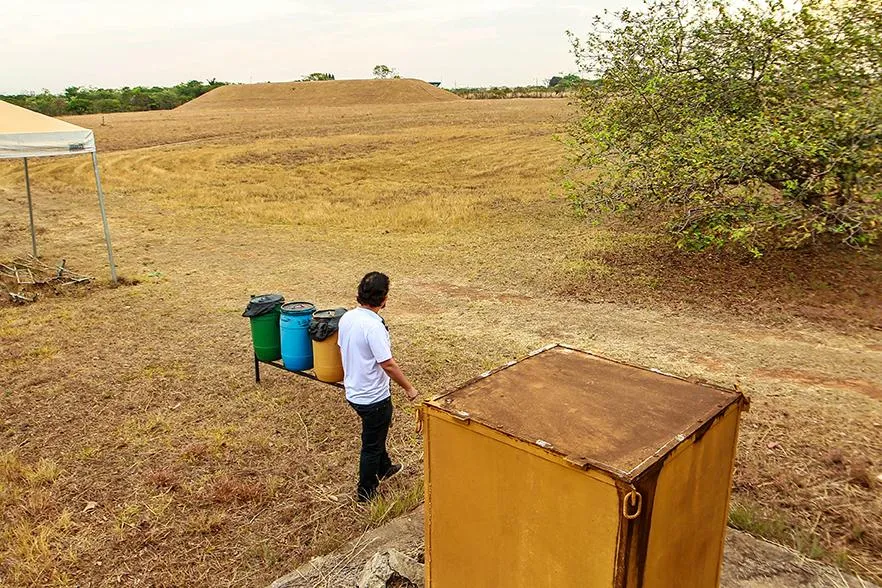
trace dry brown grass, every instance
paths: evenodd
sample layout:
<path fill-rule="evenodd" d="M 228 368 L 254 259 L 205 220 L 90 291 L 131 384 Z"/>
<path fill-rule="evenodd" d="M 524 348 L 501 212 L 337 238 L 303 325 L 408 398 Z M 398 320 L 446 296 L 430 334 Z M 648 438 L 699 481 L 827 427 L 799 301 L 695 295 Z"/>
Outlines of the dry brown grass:
<path fill-rule="evenodd" d="M 234 110 L 239 111 L 264 108 L 329 107 L 361 105 L 411 104 L 463 100 L 459 96 L 420 80 L 412 79 L 387 79 L 383 80 L 345 80 L 310 82 L 291 82 L 222 86 L 182 106 L 178 110 L 192 111 L 207 110 Z"/>
<path fill-rule="evenodd" d="M 632 249 L 647 246 L 646 234 L 573 220 L 556 190 L 564 151 L 551 137 L 569 115 L 565 101 L 543 100 L 233 111 L 141 113 L 77 119 L 96 128 L 120 272 L 135 284 L 114 289 L 95 287 L 86 297 L 48 298 L 28 307 L 0 309 L 0 442 L 4 454 L 0 483 L 5 517 L 0 532 L 0 575 L 7 584 L 258 585 L 335 546 L 412 504 L 420 492 L 421 451 L 408 406 L 399 406 L 390 445 L 408 468 L 372 509 L 360 509 L 348 500 L 354 485 L 358 422 L 336 390 L 270 370 L 259 387 L 252 382 L 247 324 L 239 315 L 249 294 L 273 291 L 328 306 L 351 304 L 356 281 L 367 269 L 386 269 L 394 281 L 387 315 L 398 354 L 424 395 L 433 394 L 550 341 L 559 340 L 632 362 L 727 384 L 739 383 L 755 401 L 742 429 L 734 498 L 741 524 L 877 579 L 882 565 L 882 491 L 859 483 L 862 463 L 871 481 L 882 463 L 882 406 L 868 393 L 882 383 L 882 335 L 869 327 L 879 316 L 878 262 L 871 256 L 852 270 L 856 281 L 828 285 L 800 279 L 765 296 L 761 279 L 745 300 L 732 293 L 714 301 L 721 274 L 707 274 L 704 287 L 690 289 L 661 279 L 677 265 L 618 263 Z M 35 210 L 43 254 L 93 276 L 107 276 L 88 158 L 32 161 Z M 0 164 L 0 258 L 21 254 L 29 244 L 20 166 Z M 816 292 L 853 290 L 851 297 L 822 296 L 812 313 L 801 310 Z M 827 459 L 832 450 L 842 452 L 841 464 Z M 845 319 L 817 321 L 818 313 Z"/>

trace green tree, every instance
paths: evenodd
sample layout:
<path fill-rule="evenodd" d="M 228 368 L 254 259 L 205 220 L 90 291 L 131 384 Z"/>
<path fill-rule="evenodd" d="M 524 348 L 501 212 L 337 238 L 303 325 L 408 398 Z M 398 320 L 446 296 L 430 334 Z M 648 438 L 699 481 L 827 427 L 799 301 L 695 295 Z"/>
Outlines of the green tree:
<path fill-rule="evenodd" d="M 51 116 L 58 116 L 67 114 L 67 102 L 63 97 L 52 95 L 48 90 L 44 89 L 41 94 L 36 94 L 28 100 L 26 107 Z"/>
<path fill-rule="evenodd" d="M 562 90 L 574 89 L 580 86 L 585 80 L 576 74 L 562 74 L 549 78 L 547 86 L 550 88 L 556 88 Z"/>
<path fill-rule="evenodd" d="M 66 107 L 66 112 L 74 114 L 85 114 L 90 112 L 92 107 L 92 102 L 88 97 L 77 95 L 67 100 Z"/>
<path fill-rule="evenodd" d="M 161 110 L 173 109 L 186 101 L 183 97 L 172 89 L 161 88 L 151 93 L 155 107 L 155 108 Z"/>
<path fill-rule="evenodd" d="M 131 97 L 129 103 L 131 110 L 138 111 L 149 110 L 153 109 L 154 102 L 150 92 L 147 88 L 141 87 L 137 87 L 132 90 Z"/>
<path fill-rule="evenodd" d="M 327 81 L 334 80 L 335 78 L 334 74 L 328 73 L 320 73 L 316 72 L 303 77 L 301 81 Z"/>
<path fill-rule="evenodd" d="M 174 108 L 207 92 L 225 84 L 212 78 L 205 83 L 193 80 L 169 88 L 159 87 L 144 87 L 112 89 L 71 86 L 65 89 L 64 94 L 54 95 L 45 90 L 40 94 L 31 94 L 7 96 L 0 96 L 0 99 L 52 116 L 71 114 L 100 113 Z"/>
<path fill-rule="evenodd" d="M 122 106 L 119 99 L 116 97 L 110 97 L 108 98 L 98 98 L 92 102 L 92 107 L 91 112 L 96 113 L 109 113 L 122 111 Z"/>
<path fill-rule="evenodd" d="M 777 0 L 761 4 L 751 0 L 732 7 L 724 0 L 661 0 L 648 4 L 642 12 L 624 11 L 597 19 L 591 33 L 583 40 L 570 34 L 579 67 L 599 84 L 583 86 L 580 98 L 581 118 L 570 134 L 579 167 L 596 179 L 577 184 L 570 196 L 579 211 L 632 211 L 655 218 L 660 214 L 681 247 L 697 249 L 738 244 L 758 255 L 767 247 L 795 247 L 826 237 L 857 247 L 876 241 L 882 229 L 882 4 L 875 0 L 806 0 L 794 10 Z"/>
<path fill-rule="evenodd" d="M 205 86 L 199 80 L 189 80 L 191 81 L 174 86 L 173 90 L 176 95 L 185 102 L 194 99 L 202 94 L 206 91 Z M 154 88 L 151 93 L 160 93 L 166 90 L 163 88 Z"/>
<path fill-rule="evenodd" d="M 373 69 L 373 75 L 375 79 L 381 79 L 398 78 L 398 72 L 393 68 L 391 68 L 385 65 L 376 65 Z"/>

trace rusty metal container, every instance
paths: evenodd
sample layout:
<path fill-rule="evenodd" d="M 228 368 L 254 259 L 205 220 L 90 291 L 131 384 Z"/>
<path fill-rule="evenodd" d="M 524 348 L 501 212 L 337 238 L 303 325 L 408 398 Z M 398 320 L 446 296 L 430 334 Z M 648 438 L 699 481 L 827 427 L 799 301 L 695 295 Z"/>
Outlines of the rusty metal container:
<path fill-rule="evenodd" d="M 425 454 L 426 540 L 427 586 L 431 588 L 491 587 L 555 588 L 578 587 L 654 588 L 678 586 L 700 588 L 718 586 L 740 412 L 747 402 L 738 391 L 727 390 L 628 365 L 556 344 L 474 379 L 458 389 L 430 400 L 421 407 Z"/>

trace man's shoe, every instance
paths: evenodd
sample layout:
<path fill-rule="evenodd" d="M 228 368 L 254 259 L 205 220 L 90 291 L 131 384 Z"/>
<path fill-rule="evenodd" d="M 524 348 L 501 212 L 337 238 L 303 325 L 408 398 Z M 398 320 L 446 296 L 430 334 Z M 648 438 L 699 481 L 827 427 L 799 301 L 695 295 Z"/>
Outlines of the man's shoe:
<path fill-rule="evenodd" d="M 380 480 L 387 480 L 395 476 L 402 471 L 403 467 L 401 464 L 392 464 L 386 472 L 379 477 Z"/>

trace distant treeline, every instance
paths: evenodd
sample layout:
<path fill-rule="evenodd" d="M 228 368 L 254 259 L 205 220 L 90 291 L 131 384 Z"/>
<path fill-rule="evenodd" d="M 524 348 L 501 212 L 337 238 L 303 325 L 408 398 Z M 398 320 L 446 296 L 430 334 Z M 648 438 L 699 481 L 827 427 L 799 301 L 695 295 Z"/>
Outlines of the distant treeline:
<path fill-rule="evenodd" d="M 193 80 L 170 87 L 125 87 L 117 89 L 78 87 L 69 87 L 61 94 L 53 94 L 46 90 L 38 94 L 0 95 L 0 99 L 50 116 L 172 109 L 226 83 L 212 79 L 205 82 Z"/>
<path fill-rule="evenodd" d="M 520 86 L 518 87 L 462 88 L 450 89 L 449 91 L 467 99 L 501 99 L 524 98 L 558 98 L 572 95 L 575 92 L 571 89 L 550 88 L 543 86 Z"/>
<path fill-rule="evenodd" d="M 559 98 L 573 95 L 583 85 L 593 83 L 574 74 L 567 74 L 550 78 L 545 85 L 538 85 L 510 87 L 464 88 L 451 89 L 451 92 L 468 99 L 498 99 L 521 98 Z"/>

